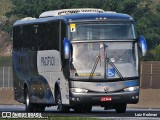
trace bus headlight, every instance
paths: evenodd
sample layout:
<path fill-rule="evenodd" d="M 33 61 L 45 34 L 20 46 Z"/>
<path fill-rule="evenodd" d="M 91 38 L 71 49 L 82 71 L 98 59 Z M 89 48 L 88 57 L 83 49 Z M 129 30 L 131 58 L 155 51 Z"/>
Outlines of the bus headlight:
<path fill-rule="evenodd" d="M 124 89 L 124 91 L 129 92 L 139 90 L 139 86 L 132 86 L 134 87 L 129 87 Z"/>
<path fill-rule="evenodd" d="M 89 90 L 78 88 L 71 88 L 71 92 L 78 93 L 87 93 L 88 91 Z"/>

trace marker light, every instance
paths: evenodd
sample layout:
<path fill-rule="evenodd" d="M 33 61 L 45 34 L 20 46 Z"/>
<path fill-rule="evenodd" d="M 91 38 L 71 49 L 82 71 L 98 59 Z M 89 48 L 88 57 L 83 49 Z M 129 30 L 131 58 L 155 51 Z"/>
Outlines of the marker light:
<path fill-rule="evenodd" d="M 89 90 L 78 88 L 71 88 L 71 92 L 78 93 L 87 93 L 88 91 Z"/>
<path fill-rule="evenodd" d="M 65 59 L 69 59 L 70 55 L 70 43 L 68 39 L 66 38 L 65 37 L 63 42 L 64 46 L 64 57 Z"/>
<path fill-rule="evenodd" d="M 129 92 L 139 90 L 139 86 L 132 86 L 134 87 L 129 87 L 124 89 L 124 91 Z"/>

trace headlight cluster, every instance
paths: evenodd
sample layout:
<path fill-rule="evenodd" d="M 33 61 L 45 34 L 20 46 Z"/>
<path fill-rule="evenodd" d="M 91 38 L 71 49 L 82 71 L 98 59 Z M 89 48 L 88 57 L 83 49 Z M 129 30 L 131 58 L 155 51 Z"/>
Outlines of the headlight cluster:
<path fill-rule="evenodd" d="M 87 93 L 88 91 L 89 90 L 78 88 L 71 88 L 71 92 L 78 93 Z"/>
<path fill-rule="evenodd" d="M 139 90 L 139 86 L 132 86 L 134 87 L 129 87 L 124 89 L 124 91 L 129 92 Z"/>

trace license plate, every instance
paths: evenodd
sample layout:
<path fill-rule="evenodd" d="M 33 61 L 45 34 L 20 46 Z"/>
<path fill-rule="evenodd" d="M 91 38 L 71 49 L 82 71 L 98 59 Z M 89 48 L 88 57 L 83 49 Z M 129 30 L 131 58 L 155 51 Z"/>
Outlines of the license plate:
<path fill-rule="evenodd" d="M 112 97 L 100 97 L 100 100 L 101 102 L 106 101 L 112 101 Z"/>

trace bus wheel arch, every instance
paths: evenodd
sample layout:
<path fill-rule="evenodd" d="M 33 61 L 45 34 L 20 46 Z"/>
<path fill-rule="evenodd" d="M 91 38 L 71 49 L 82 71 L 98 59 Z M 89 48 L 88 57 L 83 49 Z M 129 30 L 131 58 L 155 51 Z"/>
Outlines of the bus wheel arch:
<path fill-rule="evenodd" d="M 26 95 L 29 90 L 28 87 L 27 83 L 24 83 L 24 95 L 23 93 L 24 97 L 24 104 L 26 104 L 26 96 L 28 95 Z"/>
<path fill-rule="evenodd" d="M 57 104 L 57 93 L 60 92 L 60 89 L 57 81 L 55 84 L 54 94 L 55 98 L 55 104 Z"/>
<path fill-rule="evenodd" d="M 61 97 L 62 99 L 61 95 L 60 88 L 58 84 L 58 81 L 55 85 L 55 102 L 58 106 L 58 108 L 57 109 L 62 112 L 67 112 L 71 109 L 69 108 L 71 107 L 65 106 L 62 104 L 62 100 Z"/>
<path fill-rule="evenodd" d="M 24 95 L 25 105 L 25 109 L 27 112 L 31 112 L 34 111 L 34 107 L 30 101 L 29 90 L 27 86 L 27 84 L 25 84 L 24 87 Z"/>

